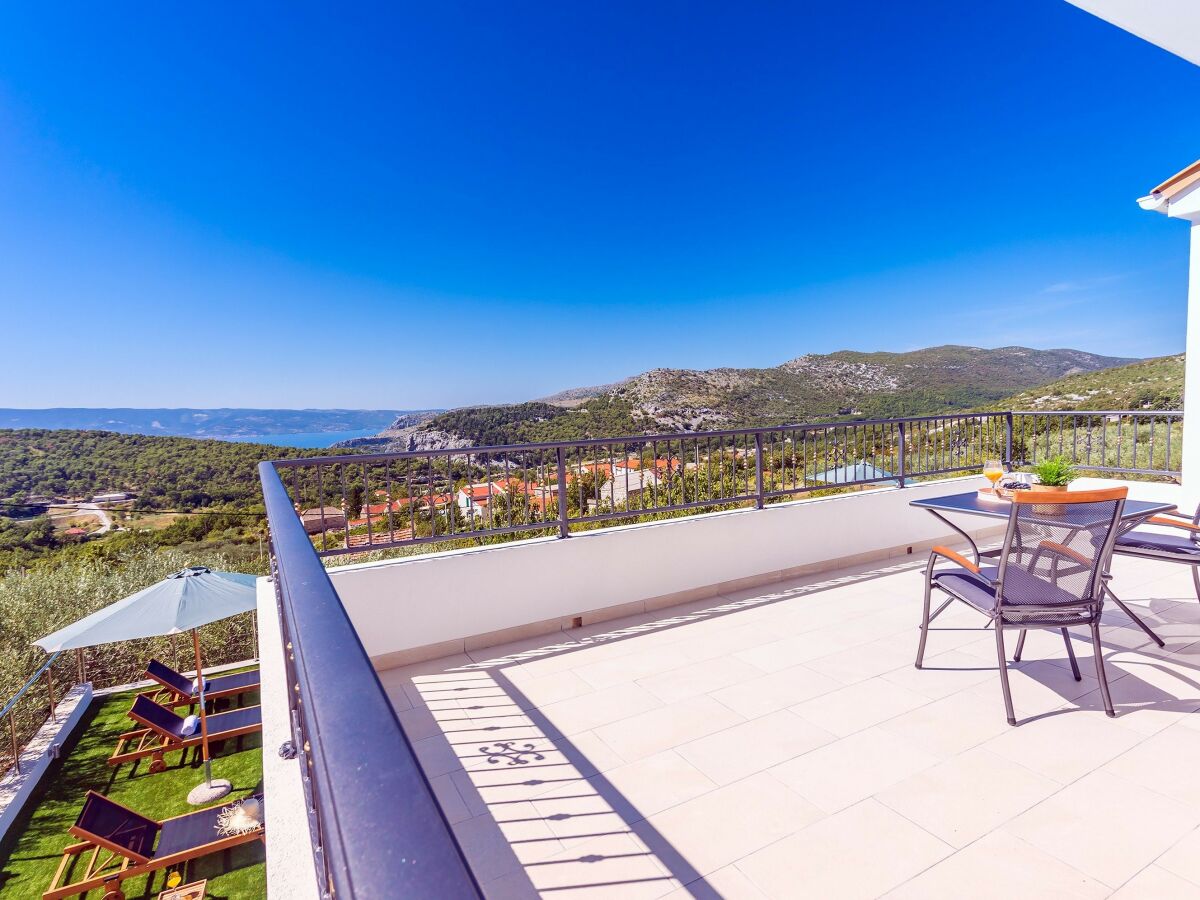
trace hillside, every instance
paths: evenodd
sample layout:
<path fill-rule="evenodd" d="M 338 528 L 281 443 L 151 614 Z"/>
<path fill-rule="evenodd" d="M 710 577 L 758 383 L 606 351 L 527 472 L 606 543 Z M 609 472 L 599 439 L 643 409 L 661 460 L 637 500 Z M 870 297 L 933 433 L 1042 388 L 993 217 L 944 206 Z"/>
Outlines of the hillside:
<path fill-rule="evenodd" d="M 218 438 L 253 437 L 299 433 L 350 432 L 384 428 L 405 411 L 393 410 L 347 410 L 222 408 L 216 409 L 170 408 L 148 409 L 116 408 L 65 408 L 31 409 L 0 408 L 0 428 L 17 429 L 84 429 L 129 434 Z"/>
<path fill-rule="evenodd" d="M 1146 360 L 1117 368 L 1075 374 L 1032 389 L 1016 393 L 995 404 L 993 408 L 1032 410 L 1179 410 L 1183 409 L 1184 354 Z"/>
<path fill-rule="evenodd" d="M 117 490 L 137 493 L 141 508 L 193 508 L 217 505 L 254 506 L 262 504 L 256 468 L 261 460 L 289 457 L 323 455 L 339 451 L 311 451 L 263 444 L 117 434 L 96 430 L 0 430 L 0 499 L 18 500 L 34 494 L 52 497 L 89 497 L 96 493 Z"/>
<path fill-rule="evenodd" d="M 1067 377 L 1125 365 L 1134 360 L 1101 356 L 1071 349 L 1039 350 L 1016 347 L 990 349 L 956 346 L 943 346 L 902 353 L 866 353 L 850 351 L 800 356 L 773 368 L 722 368 L 707 370 L 656 369 L 619 382 L 601 395 L 579 401 L 596 387 L 563 392 L 543 401 L 507 406 L 463 408 L 434 416 L 363 442 L 377 449 L 405 450 L 662 432 L 694 431 L 817 420 L 838 417 L 885 417 L 974 408 L 991 404 L 1009 395 Z"/>

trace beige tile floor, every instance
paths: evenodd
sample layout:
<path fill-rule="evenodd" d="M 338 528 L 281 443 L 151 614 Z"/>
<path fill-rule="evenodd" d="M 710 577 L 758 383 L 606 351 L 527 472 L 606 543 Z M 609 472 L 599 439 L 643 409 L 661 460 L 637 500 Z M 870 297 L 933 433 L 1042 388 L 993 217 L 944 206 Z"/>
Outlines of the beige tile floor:
<path fill-rule="evenodd" d="M 1114 588 L 1163 633 L 1166 649 L 1156 648 L 1116 610 L 1106 613 L 1104 656 L 1119 716 L 1108 720 L 1102 710 L 1089 642 L 1075 636 L 1083 681 L 1073 681 L 1059 635 L 1031 632 L 1022 662 L 1011 667 L 1019 727 L 1005 724 L 992 633 L 965 607 L 946 612 L 931 635 L 925 670 L 914 669 L 923 560 L 845 570 L 542 638 L 385 672 L 382 679 L 487 897 L 796 897 L 1200 897 L 1200 715 L 1200 611 L 1187 569 L 1135 560 L 1116 560 Z"/>

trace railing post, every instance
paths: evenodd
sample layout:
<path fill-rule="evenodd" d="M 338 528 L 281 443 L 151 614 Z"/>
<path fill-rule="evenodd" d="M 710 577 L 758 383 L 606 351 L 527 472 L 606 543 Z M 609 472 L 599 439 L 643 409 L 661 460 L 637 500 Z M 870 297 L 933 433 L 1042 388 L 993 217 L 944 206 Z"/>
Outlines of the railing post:
<path fill-rule="evenodd" d="M 756 432 L 755 437 L 756 459 L 755 463 L 756 481 L 756 507 L 763 510 L 765 503 L 763 473 L 763 445 L 761 432 Z"/>
<path fill-rule="evenodd" d="M 557 482 L 557 489 L 560 539 L 570 537 L 567 496 L 565 449 L 560 445 L 556 450 Z"/>
<path fill-rule="evenodd" d="M 904 420 L 898 423 L 898 476 L 899 486 L 903 489 L 906 485 L 906 474 L 907 470 L 906 449 L 906 430 Z"/>
<path fill-rule="evenodd" d="M 1005 468 L 1012 470 L 1013 425 L 1014 421 L 1012 410 L 1006 412 L 1005 417 L 1006 436 L 1005 437 L 1005 457 L 1003 461 Z"/>
<path fill-rule="evenodd" d="M 21 774 L 19 755 L 19 751 L 15 723 L 15 718 L 10 710 L 9 716 L 10 730 L 14 765 L 17 773 Z"/>

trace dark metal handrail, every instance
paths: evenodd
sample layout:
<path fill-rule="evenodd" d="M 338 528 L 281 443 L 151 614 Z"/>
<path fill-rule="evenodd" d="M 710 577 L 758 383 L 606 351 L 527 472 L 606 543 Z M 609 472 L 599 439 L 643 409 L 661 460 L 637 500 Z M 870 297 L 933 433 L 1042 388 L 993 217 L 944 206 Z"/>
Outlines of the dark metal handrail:
<path fill-rule="evenodd" d="M 259 469 L 269 524 L 273 579 L 284 646 L 288 696 L 300 772 L 303 778 L 320 895 L 341 900 L 404 897 L 454 900 L 482 895 L 353 626 L 293 508 L 274 465 L 264 462 Z"/>
<path fill-rule="evenodd" d="M 52 667 L 64 651 L 56 651 L 49 656 L 24 684 L 0 710 L 0 723 L 7 717 L 13 765 L 19 774 L 21 770 L 21 746 L 24 739 L 18 736 L 18 727 L 16 719 L 16 708 L 19 702 L 41 679 L 45 675 L 48 680 L 48 694 L 50 717 L 56 719 L 56 703 Z M 37 723 L 44 722 L 39 715 Z M 69 683 L 63 690 L 69 689 Z"/>

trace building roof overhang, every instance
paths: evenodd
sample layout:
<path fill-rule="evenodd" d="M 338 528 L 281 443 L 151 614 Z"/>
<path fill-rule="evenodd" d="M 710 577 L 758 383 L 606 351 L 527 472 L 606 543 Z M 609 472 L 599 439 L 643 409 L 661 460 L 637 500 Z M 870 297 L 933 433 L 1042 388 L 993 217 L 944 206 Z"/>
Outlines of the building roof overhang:
<path fill-rule="evenodd" d="M 1184 218 L 1194 221 L 1200 221 L 1200 159 L 1153 188 L 1149 194 L 1138 199 L 1138 204 L 1145 210 L 1161 212 L 1171 217 Z"/>
<path fill-rule="evenodd" d="M 1072 4 L 1178 56 L 1200 66 L 1200 5 L 1193 0 L 1108 0 L 1067 0 Z"/>

